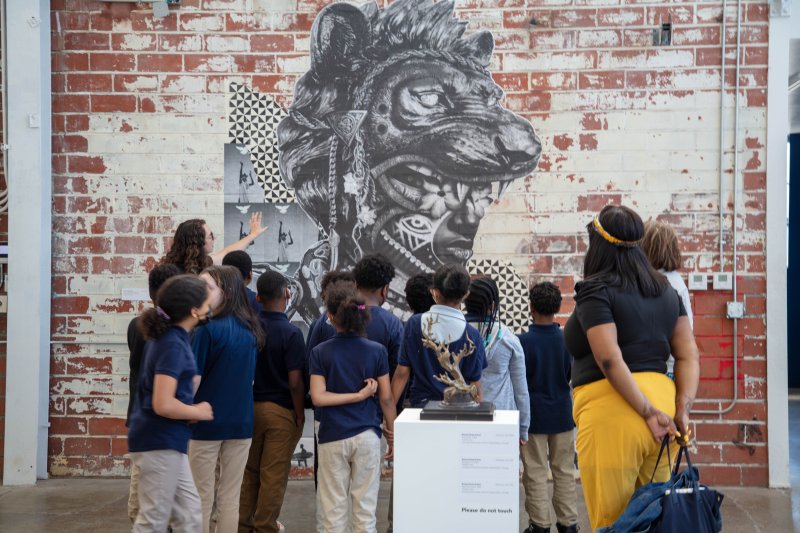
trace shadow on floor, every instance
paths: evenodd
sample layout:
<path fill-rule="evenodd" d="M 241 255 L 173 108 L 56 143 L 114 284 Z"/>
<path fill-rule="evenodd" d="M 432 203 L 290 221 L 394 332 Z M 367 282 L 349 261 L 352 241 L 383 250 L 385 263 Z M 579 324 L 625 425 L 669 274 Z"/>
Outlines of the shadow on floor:
<path fill-rule="evenodd" d="M 55 532 L 61 533 L 120 532 L 131 531 L 126 512 L 128 489 L 128 479 L 55 479 L 41 482 L 35 487 L 0 487 L 0 530 L 4 533 Z M 722 506 L 726 533 L 750 533 L 756 531 L 792 532 L 792 503 L 789 491 L 762 489 L 725 487 L 720 490 L 727 496 Z M 314 489 L 312 481 L 292 481 L 289 485 L 281 518 L 287 533 L 314 533 Z M 382 482 L 379 501 L 378 519 L 378 532 L 386 532 L 386 514 L 388 502 L 389 482 Z M 589 532 L 581 494 L 579 494 L 579 509 L 582 531 Z M 520 492 L 520 532 L 527 524 L 527 517 L 524 511 L 523 498 Z"/>

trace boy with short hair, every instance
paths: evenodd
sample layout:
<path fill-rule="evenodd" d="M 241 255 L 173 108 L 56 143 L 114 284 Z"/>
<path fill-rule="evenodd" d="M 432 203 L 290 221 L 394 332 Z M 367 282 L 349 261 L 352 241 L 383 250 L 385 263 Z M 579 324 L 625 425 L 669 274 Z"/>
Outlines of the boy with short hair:
<path fill-rule="evenodd" d="M 293 452 L 301 436 L 305 420 L 304 411 L 305 390 L 303 372 L 305 364 L 305 345 L 301 330 L 290 323 L 285 311 L 291 296 L 288 287 L 289 281 L 279 272 L 267 271 L 258 278 L 258 302 L 262 308 L 259 319 L 266 335 L 266 343 L 258 354 L 253 387 L 254 399 L 254 425 L 253 436 L 242 484 L 240 500 L 239 531 L 263 531 L 277 533 L 283 529 L 277 520 L 283 503 Z"/>
<path fill-rule="evenodd" d="M 222 260 L 222 265 L 233 266 L 237 268 L 240 272 L 245 286 L 245 290 L 252 308 L 258 314 L 261 310 L 261 305 L 258 303 L 255 292 L 248 287 L 252 281 L 252 259 L 245 251 L 239 250 L 235 250 L 225 255 Z"/>
<path fill-rule="evenodd" d="M 531 407 L 531 420 L 527 445 L 521 447 L 524 471 L 523 481 L 526 497 L 525 505 L 529 518 L 529 527 L 522 533 L 544 533 L 550 531 L 551 523 L 550 504 L 548 500 L 547 474 L 548 464 L 552 474 L 554 485 L 553 504 L 557 520 L 556 526 L 559 533 L 574 533 L 578 532 L 577 501 L 574 477 L 574 458 L 575 442 L 570 381 L 571 377 L 572 357 L 566 349 L 561 328 L 553 319 L 560 309 L 562 299 L 560 289 L 553 283 L 543 282 L 534 286 L 529 293 L 531 310 L 533 321 L 528 332 L 518 336 L 525 355 L 525 363 Z"/>
<path fill-rule="evenodd" d="M 462 265 L 441 265 L 434 274 L 431 292 L 435 303 L 427 312 L 412 316 L 406 324 L 397 368 L 391 383 L 394 398 L 400 398 L 413 371 L 414 377 L 408 395 L 412 407 L 424 407 L 428 401 L 443 400 L 444 384 L 433 377 L 445 372 L 432 350 L 423 346 L 422 337 L 430 326 L 433 341 L 447 343 L 450 351 L 455 354 L 471 339 L 475 352 L 461 360 L 460 367 L 463 376 L 467 382 L 475 384 L 481 394 L 480 380 L 482 372 L 487 366 L 482 336 L 474 327 L 468 324 L 461 310 L 461 304 L 469 293 L 470 275 Z"/>

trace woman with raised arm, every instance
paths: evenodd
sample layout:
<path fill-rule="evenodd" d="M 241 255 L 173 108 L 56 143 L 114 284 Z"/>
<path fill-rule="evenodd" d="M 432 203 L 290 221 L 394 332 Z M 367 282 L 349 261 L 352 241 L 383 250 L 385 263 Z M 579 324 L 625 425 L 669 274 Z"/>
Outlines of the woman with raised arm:
<path fill-rule="evenodd" d="M 182 222 L 176 230 L 170 249 L 161 261 L 163 263 L 173 264 L 177 266 L 185 273 L 198 274 L 205 268 L 212 265 L 221 265 L 223 259 L 228 252 L 239 250 L 244 250 L 269 228 L 261 226 L 262 216 L 261 212 L 254 212 L 250 218 L 250 232 L 238 241 L 214 253 L 214 247 L 217 237 L 208 225 L 203 219 L 192 219 Z"/>

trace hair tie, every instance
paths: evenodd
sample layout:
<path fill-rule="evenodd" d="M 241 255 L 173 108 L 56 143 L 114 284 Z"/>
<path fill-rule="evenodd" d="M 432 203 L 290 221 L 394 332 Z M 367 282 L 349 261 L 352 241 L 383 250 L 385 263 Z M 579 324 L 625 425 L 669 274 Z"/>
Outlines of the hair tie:
<path fill-rule="evenodd" d="M 171 318 L 160 306 L 159 306 L 156 307 L 156 312 L 158 316 L 170 322 Z"/>
<path fill-rule="evenodd" d="M 358 310 L 363 311 L 366 309 L 366 305 L 364 304 L 359 304 L 356 306 Z"/>
<path fill-rule="evenodd" d="M 633 241 L 626 241 L 613 236 L 604 229 L 600 222 L 598 217 L 595 216 L 592 223 L 596 231 L 607 241 L 617 246 L 629 247 L 633 247 L 638 245 L 641 239 Z"/>

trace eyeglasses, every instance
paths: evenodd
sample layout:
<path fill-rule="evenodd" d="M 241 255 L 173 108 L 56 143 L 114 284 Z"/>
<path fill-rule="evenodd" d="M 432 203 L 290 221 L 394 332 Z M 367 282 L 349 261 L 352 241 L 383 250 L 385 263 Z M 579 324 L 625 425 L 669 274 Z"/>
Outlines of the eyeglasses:
<path fill-rule="evenodd" d="M 213 232 L 214 231 L 208 233 L 210 234 L 207 235 L 207 239 L 209 239 L 213 241 L 215 240 L 215 236 Z"/>

